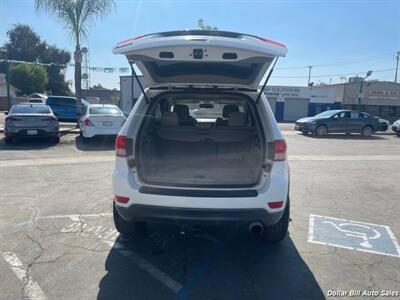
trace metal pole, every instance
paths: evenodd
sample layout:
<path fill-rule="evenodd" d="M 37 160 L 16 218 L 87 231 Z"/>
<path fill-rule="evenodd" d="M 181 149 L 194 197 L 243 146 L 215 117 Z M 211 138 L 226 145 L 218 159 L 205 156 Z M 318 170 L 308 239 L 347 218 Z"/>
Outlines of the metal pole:
<path fill-rule="evenodd" d="M 395 78 L 394 83 L 398 83 L 397 82 L 398 69 L 399 63 L 400 51 L 398 51 L 397 54 L 396 58 L 397 62 L 396 63 L 396 67 Z"/>
<path fill-rule="evenodd" d="M 308 66 L 309 70 L 308 77 L 308 82 L 307 86 L 309 86 L 310 82 L 311 74 L 311 70 L 313 66 Z"/>
<path fill-rule="evenodd" d="M 360 85 L 360 88 L 358 98 L 358 111 L 361 112 L 361 100 L 362 100 L 361 98 L 363 86 L 364 79 L 363 77 Z"/>

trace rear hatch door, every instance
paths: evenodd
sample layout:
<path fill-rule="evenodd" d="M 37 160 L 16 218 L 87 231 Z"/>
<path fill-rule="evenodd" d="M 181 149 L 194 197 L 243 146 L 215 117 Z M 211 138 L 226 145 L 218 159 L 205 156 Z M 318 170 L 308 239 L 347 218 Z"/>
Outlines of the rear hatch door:
<path fill-rule="evenodd" d="M 131 63 L 135 63 L 145 78 L 149 87 L 170 86 L 221 86 L 250 88 L 257 89 L 260 82 L 274 58 L 280 56 L 286 56 L 287 48 L 283 44 L 255 36 L 238 33 L 219 31 L 195 30 L 189 30 L 151 34 L 130 39 L 118 43 L 113 49 L 114 54 L 124 54 Z"/>

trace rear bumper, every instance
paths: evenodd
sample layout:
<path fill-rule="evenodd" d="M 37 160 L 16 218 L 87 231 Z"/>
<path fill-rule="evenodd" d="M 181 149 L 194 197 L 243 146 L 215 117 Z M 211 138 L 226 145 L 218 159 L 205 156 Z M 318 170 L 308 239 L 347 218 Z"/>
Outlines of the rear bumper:
<path fill-rule="evenodd" d="M 59 137 L 60 135 L 59 130 L 54 130 L 48 131 L 50 130 L 32 128 L 26 129 L 27 128 L 22 128 L 20 129 L 14 130 L 10 130 L 8 129 L 5 133 L 6 136 L 11 137 L 27 137 L 32 138 L 51 137 Z M 28 130 L 36 130 L 38 134 L 28 134 Z"/>
<path fill-rule="evenodd" d="M 128 207 L 119 206 L 116 202 L 116 209 L 122 218 L 128 221 L 141 221 L 156 222 L 178 224 L 209 225 L 218 225 L 247 224 L 254 221 L 259 221 L 268 226 L 277 223 L 281 217 L 284 211 L 282 211 L 271 213 L 264 209 L 210 209 L 188 208 L 169 207 L 157 206 L 138 204 L 134 204 Z"/>
<path fill-rule="evenodd" d="M 112 128 L 106 129 L 87 126 L 81 129 L 82 135 L 87 138 L 91 138 L 95 136 L 111 136 L 119 134 L 120 128 Z"/>

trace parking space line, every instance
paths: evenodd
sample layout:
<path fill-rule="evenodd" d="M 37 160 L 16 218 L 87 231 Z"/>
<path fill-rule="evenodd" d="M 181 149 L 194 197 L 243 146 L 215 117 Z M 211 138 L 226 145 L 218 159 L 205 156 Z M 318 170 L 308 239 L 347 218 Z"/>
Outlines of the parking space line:
<path fill-rule="evenodd" d="M 182 285 L 173 279 L 165 273 L 153 265 L 143 258 L 137 255 L 133 252 L 128 250 L 123 250 L 124 246 L 116 240 L 115 242 L 109 241 L 103 241 L 107 244 L 112 248 L 117 250 L 123 255 L 129 258 L 137 265 L 142 269 L 151 275 L 156 279 L 174 292 L 177 293 L 182 289 Z"/>
<path fill-rule="evenodd" d="M 100 155 L 94 156 L 84 156 L 76 157 L 78 156 L 66 157 L 40 158 L 30 159 L 5 160 L 0 161 L 0 168 L 11 167 L 18 167 L 35 166 L 58 165 L 82 164 L 89 163 L 97 163 L 114 162 L 116 158 L 112 155 L 106 155 L 108 156 Z"/>
<path fill-rule="evenodd" d="M 11 269 L 18 279 L 20 280 L 24 287 L 24 292 L 28 299 L 37 300 L 43 300 L 47 299 L 47 298 L 42 290 L 39 286 L 32 278 L 27 272 L 26 268 L 25 268 L 20 260 L 15 253 L 11 252 L 5 252 L 1 254 L 5 260 L 9 265 Z"/>
<path fill-rule="evenodd" d="M 43 158 L 22 159 L 12 160 L 0 160 L 0 168 L 15 167 L 37 166 L 58 165 L 83 164 L 102 163 L 114 162 L 115 160 L 114 155 L 97 155 L 95 156 L 82 156 Z M 292 161 L 400 161 L 400 155 L 289 155 L 287 160 Z"/>
<path fill-rule="evenodd" d="M 400 155 L 292 155 L 291 156 L 289 152 L 288 159 L 290 161 L 395 161 L 400 160 Z"/>

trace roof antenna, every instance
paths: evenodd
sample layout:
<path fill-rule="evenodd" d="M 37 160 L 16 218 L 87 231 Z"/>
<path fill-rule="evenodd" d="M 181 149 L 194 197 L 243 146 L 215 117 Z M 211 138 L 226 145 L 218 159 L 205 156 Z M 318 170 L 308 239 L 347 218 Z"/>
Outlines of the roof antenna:
<path fill-rule="evenodd" d="M 150 101 L 146 94 L 142 85 L 135 70 L 133 64 L 135 63 L 128 60 L 129 63 L 131 68 L 132 74 L 131 78 L 132 77 L 134 76 L 143 94 L 145 98 L 147 103 L 150 103 Z M 132 90 L 132 99 L 134 95 L 133 94 L 133 87 Z M 132 79 L 132 88 L 133 86 L 133 77 Z"/>
<path fill-rule="evenodd" d="M 271 76 L 278 59 L 278 58 L 277 56 L 271 68 L 263 85 L 257 97 L 255 103 L 256 101 L 256 105 L 263 92 L 268 81 Z"/>

